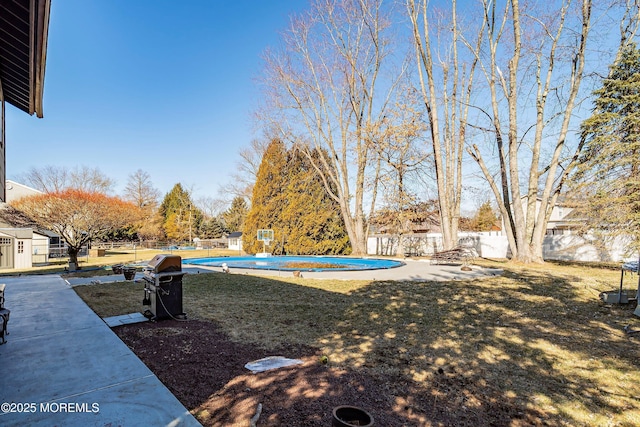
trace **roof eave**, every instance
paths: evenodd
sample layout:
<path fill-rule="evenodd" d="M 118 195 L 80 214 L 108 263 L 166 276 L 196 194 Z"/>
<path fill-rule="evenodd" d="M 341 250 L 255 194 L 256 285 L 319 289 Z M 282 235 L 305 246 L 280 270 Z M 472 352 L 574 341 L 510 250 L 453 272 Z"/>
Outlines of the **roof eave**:
<path fill-rule="evenodd" d="M 30 115 L 35 113 L 38 118 L 43 118 L 43 106 L 44 84 L 48 34 L 50 15 L 50 10 L 51 0 L 32 0 L 32 25 L 35 30 L 32 34 L 35 39 L 31 46 L 31 50 L 30 54 L 33 59 L 32 64 L 32 98 L 31 100 Z M 37 6 L 37 14 L 36 11 L 36 4 Z"/>

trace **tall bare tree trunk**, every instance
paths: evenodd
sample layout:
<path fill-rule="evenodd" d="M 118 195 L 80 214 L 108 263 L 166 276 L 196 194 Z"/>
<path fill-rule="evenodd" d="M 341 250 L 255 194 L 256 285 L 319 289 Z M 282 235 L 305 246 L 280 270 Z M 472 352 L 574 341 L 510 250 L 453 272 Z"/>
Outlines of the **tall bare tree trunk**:
<path fill-rule="evenodd" d="M 478 106 L 488 117 L 498 155 L 499 169 L 497 175 L 492 172 L 477 144 L 469 148 L 469 152 L 479 165 L 493 192 L 502 215 L 513 258 L 521 262 L 543 262 L 542 247 L 548 221 L 563 184 L 575 161 L 575 155 L 567 157 L 567 151 L 580 150 L 581 146 L 567 147 L 567 136 L 583 76 L 591 18 L 591 0 L 581 0 L 578 10 L 572 10 L 573 2 L 563 1 L 558 10 L 549 11 L 550 4 L 544 4 L 544 10 L 527 9 L 524 14 L 519 0 L 510 0 L 497 20 L 497 4 L 484 0 L 483 5 L 486 28 L 484 35 L 489 54 L 486 59 L 478 57 L 487 80 L 491 100 L 489 109 Z M 566 80 L 565 98 L 555 97 L 553 105 L 549 105 L 550 94 L 562 90 L 557 85 Z M 500 57 L 509 54 L 510 58 L 507 64 L 508 74 L 504 75 L 500 67 Z M 535 105 L 533 125 L 527 122 L 530 118 L 528 104 Z M 506 110 L 506 136 L 501 119 L 501 113 Z M 528 36 L 528 44 L 523 47 L 523 34 Z M 552 118 L 559 122 L 558 126 L 551 128 Z M 523 179 L 523 170 L 529 171 L 527 179 Z M 507 29 L 511 30 L 511 37 L 504 37 Z M 561 75 L 568 68 L 569 76 Z M 522 19 L 528 19 L 526 29 Z M 524 68 L 520 65 L 523 60 L 527 61 Z M 521 164 L 529 164 L 525 170 Z M 534 136 L 527 135 L 531 129 Z M 569 53 L 567 46 L 573 46 Z"/>
<path fill-rule="evenodd" d="M 457 0 L 452 1 L 452 21 L 444 25 L 445 31 L 438 34 L 438 41 L 444 42 L 445 46 L 439 46 L 432 43 L 431 28 L 428 6 L 428 0 L 407 0 L 408 13 L 412 26 L 414 44 L 418 66 L 419 84 L 427 114 L 434 160 L 439 209 L 444 248 L 450 249 L 457 245 L 457 238 L 460 213 L 462 186 L 462 160 L 464 152 L 469 102 L 478 52 L 468 59 L 468 63 L 459 55 L 458 46 L 462 43 L 457 20 Z M 439 47 L 442 52 L 450 52 L 439 62 L 433 57 Z M 466 74 L 461 70 L 465 64 L 469 66 Z M 442 75 L 442 81 L 436 81 L 436 75 Z M 439 111 L 440 103 L 445 111 Z M 477 49 L 481 48 L 478 42 Z"/>

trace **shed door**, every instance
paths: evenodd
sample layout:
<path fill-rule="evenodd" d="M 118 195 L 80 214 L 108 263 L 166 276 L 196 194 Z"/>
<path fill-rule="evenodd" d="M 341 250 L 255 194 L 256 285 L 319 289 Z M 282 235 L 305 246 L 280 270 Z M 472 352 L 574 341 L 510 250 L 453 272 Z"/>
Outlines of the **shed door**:
<path fill-rule="evenodd" d="M 6 237 L 0 237 L 0 269 L 13 268 L 13 239 Z"/>

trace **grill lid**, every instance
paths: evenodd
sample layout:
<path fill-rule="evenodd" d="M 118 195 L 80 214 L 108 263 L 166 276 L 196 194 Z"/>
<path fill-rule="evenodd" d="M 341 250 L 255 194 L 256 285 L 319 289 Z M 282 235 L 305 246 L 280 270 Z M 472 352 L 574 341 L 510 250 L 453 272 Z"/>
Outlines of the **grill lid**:
<path fill-rule="evenodd" d="M 152 273 L 156 274 L 159 273 L 174 272 L 178 272 L 182 271 L 181 264 L 181 257 L 176 255 L 158 254 L 147 264 L 147 270 Z"/>

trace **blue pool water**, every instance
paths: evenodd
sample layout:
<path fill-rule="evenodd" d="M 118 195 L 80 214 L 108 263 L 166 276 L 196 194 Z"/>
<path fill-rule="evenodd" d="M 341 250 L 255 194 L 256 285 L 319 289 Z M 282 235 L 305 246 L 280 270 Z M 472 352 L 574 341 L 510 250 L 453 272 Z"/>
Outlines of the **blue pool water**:
<path fill-rule="evenodd" d="M 181 260 L 183 264 L 208 266 L 221 267 L 224 262 L 230 268 L 257 269 L 268 270 L 297 271 L 349 271 L 383 269 L 398 267 L 405 264 L 401 261 L 382 259 L 378 259 L 320 256 L 272 256 L 266 257 L 244 256 L 236 257 L 216 257 L 185 259 Z M 326 264 L 327 267 L 310 268 L 306 267 L 296 266 L 295 263 L 303 263 Z"/>

